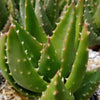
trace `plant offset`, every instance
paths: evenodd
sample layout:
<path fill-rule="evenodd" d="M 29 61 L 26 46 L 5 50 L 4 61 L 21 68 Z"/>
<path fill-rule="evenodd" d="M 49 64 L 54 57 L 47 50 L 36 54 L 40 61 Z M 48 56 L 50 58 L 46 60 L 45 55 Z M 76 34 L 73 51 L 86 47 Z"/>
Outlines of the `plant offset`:
<path fill-rule="evenodd" d="M 77 6 L 72 0 L 72 3 L 68 5 L 64 7 L 64 1 L 61 2 L 56 0 L 36 0 L 34 5 L 34 0 L 20 0 L 20 10 L 18 13 L 22 16 L 18 18 L 18 23 L 13 17 L 11 20 L 12 25 L 11 25 L 8 33 L 1 36 L 0 39 L 0 68 L 4 76 L 7 80 L 13 87 L 15 89 L 22 94 L 28 97 L 32 98 L 36 98 L 40 100 L 86 100 L 90 98 L 93 94 L 97 88 L 100 82 L 100 68 L 90 71 L 86 71 L 88 58 L 88 40 L 89 34 L 92 34 L 88 31 L 88 27 L 87 19 L 84 20 L 83 16 L 84 14 L 84 4 L 88 2 L 84 0 L 78 0 Z M 61 12 L 61 18 L 58 17 Z M 57 10 L 57 6 L 60 8 Z M 59 21 L 57 25 L 55 23 Z M 62 10 L 63 7 L 65 8 Z"/>

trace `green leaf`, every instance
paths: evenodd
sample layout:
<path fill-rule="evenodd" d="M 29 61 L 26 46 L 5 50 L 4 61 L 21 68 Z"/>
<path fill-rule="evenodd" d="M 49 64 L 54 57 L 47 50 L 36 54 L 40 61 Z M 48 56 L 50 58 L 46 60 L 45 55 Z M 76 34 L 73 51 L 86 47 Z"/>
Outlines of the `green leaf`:
<path fill-rule="evenodd" d="M 9 67 L 8 63 L 9 63 L 7 59 L 8 59 L 6 53 L 7 47 L 6 49 L 7 44 L 6 46 L 7 42 L 5 41 L 7 41 L 7 37 L 8 36 L 4 35 L 0 37 L 0 68 L 4 77 L 5 77 L 9 84 L 10 83 L 13 87 L 15 89 L 20 93 L 26 96 L 32 97 L 36 96 L 35 97 L 40 95 L 40 94 L 33 92 L 30 91 L 25 89 L 18 85 L 10 74 Z"/>
<path fill-rule="evenodd" d="M 67 34 L 66 38 L 64 42 L 63 52 L 63 56 L 61 62 L 61 69 L 62 71 L 61 70 L 62 77 L 66 78 L 69 74 L 71 70 L 74 59 L 75 51 L 75 32 L 76 26 L 75 28 L 76 22 L 76 13 L 74 12 L 73 18 L 71 22 L 70 27 Z"/>
<path fill-rule="evenodd" d="M 7 22 L 8 18 L 9 13 L 8 15 L 8 13 L 5 2 L 2 0 L 0 0 L 0 29 L 1 31 Z"/>
<path fill-rule="evenodd" d="M 42 95 L 41 99 L 39 100 L 74 100 L 74 98 L 72 94 L 68 91 L 67 90 L 65 87 L 63 82 L 62 81 L 60 76 L 58 75 L 61 73 L 58 72 L 52 80 L 50 84 L 49 84 L 47 89 Z"/>
<path fill-rule="evenodd" d="M 25 53 L 27 52 L 25 51 L 24 50 L 20 41 L 15 30 L 13 26 L 11 26 L 10 32 L 9 32 L 7 41 L 7 45 L 8 49 L 7 54 L 9 63 L 9 67 L 10 71 L 11 72 L 14 79 L 18 84 L 26 89 L 30 90 L 31 91 L 39 93 L 45 90 L 46 88 L 47 83 L 38 75 L 36 70 L 33 67 L 27 57 Z M 14 71 L 15 70 L 17 71 Z"/>
<path fill-rule="evenodd" d="M 71 4 L 71 5 L 67 11 L 66 13 L 65 11 L 64 19 L 63 17 L 55 30 L 53 35 L 51 39 L 51 41 L 57 53 L 58 59 L 59 57 L 60 61 L 63 55 L 63 51 L 62 53 L 64 46 L 64 42 L 67 36 L 68 30 L 70 27 L 72 19 L 73 21 L 74 8 L 75 8 L 74 4 Z"/>
<path fill-rule="evenodd" d="M 35 14 L 34 11 L 34 10 L 30 1 L 31 0 L 26 0 L 26 2 L 25 6 L 26 4 L 25 9 L 25 17 L 26 15 L 25 20 L 25 28 L 30 34 L 36 38 L 39 42 L 44 43 L 47 41 L 46 35 L 40 26 L 37 19 Z"/>
<path fill-rule="evenodd" d="M 14 23 L 16 27 L 15 26 L 16 31 L 18 34 L 20 41 L 22 44 L 25 52 L 26 49 L 27 53 L 26 54 L 28 58 L 33 66 L 34 67 L 38 67 L 38 61 L 40 58 L 41 53 L 39 52 L 41 51 L 43 46 L 42 45 L 42 44 L 37 41 L 36 38 L 33 37 L 21 27 L 20 26 L 17 22 L 14 21 L 13 23 Z"/>
<path fill-rule="evenodd" d="M 79 99 L 84 100 L 85 100 L 91 97 L 92 94 L 93 96 L 93 94 L 96 90 L 98 86 L 100 83 L 100 68 L 97 69 L 89 71 L 87 71 L 84 79 L 81 85 L 77 91 L 76 90 L 75 96 L 77 100 L 81 100 Z"/>
<path fill-rule="evenodd" d="M 52 31 L 53 29 L 51 24 L 43 8 L 41 0 L 36 0 L 35 11 L 36 16 L 39 22 L 39 23 L 42 27 L 46 33 L 46 34 L 51 36 L 52 35 Z"/>
<path fill-rule="evenodd" d="M 70 74 L 65 85 L 67 89 L 73 93 L 77 90 L 82 82 L 85 75 L 86 70 L 86 66 L 88 59 L 88 48 L 87 50 L 88 46 L 88 35 L 89 35 L 88 31 L 88 27 L 87 23 L 85 23 L 82 30 L 82 34 L 79 46 L 76 54 L 76 58 L 73 64 L 71 73 Z"/>
<path fill-rule="evenodd" d="M 75 39 L 75 48 L 77 52 L 77 48 L 78 48 L 81 36 L 80 34 L 82 30 L 83 23 L 83 19 L 84 9 L 85 0 L 79 0 L 77 5 L 76 8 L 76 30 L 75 34 L 76 32 Z"/>
<path fill-rule="evenodd" d="M 42 51 L 41 58 L 39 61 L 39 74 L 42 75 L 44 80 L 49 81 L 52 79 L 50 78 L 54 78 L 53 77 L 56 73 L 60 67 L 60 64 L 56 54 L 55 51 L 54 46 L 53 48 L 51 41 L 50 43 L 50 39 L 48 39 L 48 42 L 45 46 Z"/>

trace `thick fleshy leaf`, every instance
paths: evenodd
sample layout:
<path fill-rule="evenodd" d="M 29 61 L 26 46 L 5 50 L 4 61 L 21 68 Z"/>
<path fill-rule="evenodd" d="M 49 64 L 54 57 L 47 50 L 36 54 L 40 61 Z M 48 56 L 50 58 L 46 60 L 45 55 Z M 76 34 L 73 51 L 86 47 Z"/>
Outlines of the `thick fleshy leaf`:
<path fill-rule="evenodd" d="M 52 80 L 50 79 L 53 78 L 53 77 L 56 73 L 60 67 L 60 64 L 55 51 L 54 46 L 53 48 L 51 41 L 50 43 L 50 39 L 48 39 L 48 43 L 46 45 L 43 49 L 42 51 L 41 58 L 39 61 L 39 74 L 42 75 L 44 80 L 48 81 Z"/>
<path fill-rule="evenodd" d="M 60 76 L 58 75 L 61 73 L 58 72 L 52 80 L 50 84 L 49 84 L 47 89 L 42 95 L 41 99 L 39 100 L 74 100 L 74 98 L 72 94 L 68 91 L 67 90 L 65 87 L 63 82 L 62 81 Z"/>
<path fill-rule="evenodd" d="M 44 81 L 43 80 L 38 74 L 37 72 L 32 66 L 25 53 L 27 52 L 25 51 L 24 50 L 20 41 L 14 28 L 14 26 L 11 26 L 10 33 L 9 31 L 7 42 L 7 46 L 8 50 L 7 53 L 9 64 L 9 68 L 12 75 L 14 79 L 18 84 L 26 89 L 31 90 L 29 91 L 39 92 L 37 93 L 44 91 L 46 88 L 47 83 Z"/>
<path fill-rule="evenodd" d="M 3 75 L 6 79 L 13 87 L 15 89 L 20 93 L 26 96 L 32 97 L 41 95 L 27 90 L 18 85 L 13 78 L 10 73 L 9 68 L 9 64 L 8 66 L 9 62 L 7 61 L 7 57 L 6 53 L 7 49 L 6 47 L 7 41 L 6 43 L 7 39 L 7 37 L 8 36 L 4 35 L 0 37 L 0 68 L 2 72 Z"/>
<path fill-rule="evenodd" d="M 81 100 L 79 99 L 83 100 L 87 100 L 86 99 L 91 97 L 92 94 L 93 96 L 93 94 L 96 90 L 98 86 L 100 83 L 100 68 L 90 71 L 87 71 L 84 79 L 81 85 L 77 91 L 76 90 L 75 96 L 77 100 Z"/>
<path fill-rule="evenodd" d="M 20 18 L 20 23 L 24 28 L 25 26 L 25 0 L 20 0 L 20 5 L 19 6 L 20 12 L 20 16 L 21 20 Z"/>
<path fill-rule="evenodd" d="M 91 9 L 91 6 L 88 0 L 85 2 L 85 8 L 84 19 L 86 19 L 89 24 L 89 30 L 91 34 L 89 35 L 88 46 L 91 47 L 97 45 L 99 45 L 100 43 L 100 36 L 97 35 L 100 33 L 100 31 L 98 34 L 96 26 L 94 25 L 93 20 Z M 90 14 L 90 12 L 91 12 L 91 13 Z"/>
<path fill-rule="evenodd" d="M 7 22 L 8 18 L 8 13 L 5 2 L 2 0 L 0 0 L 0 29 L 1 31 Z"/>
<path fill-rule="evenodd" d="M 23 46 L 24 50 L 25 52 L 26 50 L 26 54 L 28 58 L 33 66 L 34 67 L 38 67 L 38 61 L 40 58 L 40 54 L 41 56 L 40 52 L 43 46 L 42 45 L 42 44 L 37 41 L 36 38 L 33 37 L 21 27 L 20 26 L 17 22 L 14 21 L 14 23 L 16 27 L 15 26 L 16 31 L 18 34 L 20 40 Z"/>
<path fill-rule="evenodd" d="M 100 14 L 100 5 L 98 5 L 97 9 L 94 16 L 94 21 L 96 24 L 98 26 L 96 27 L 100 29 L 100 18 L 99 20 L 100 16 L 99 18 Z"/>
<path fill-rule="evenodd" d="M 88 48 L 87 50 L 88 46 L 88 38 L 89 32 L 88 31 L 88 27 L 87 23 L 85 23 L 83 29 L 82 30 L 82 34 L 79 46 L 76 54 L 76 58 L 74 62 L 72 68 L 73 66 L 71 73 L 68 78 L 65 85 L 67 89 L 73 93 L 78 89 L 82 82 L 85 75 L 86 70 L 86 66 L 88 58 Z"/>
<path fill-rule="evenodd" d="M 67 36 L 68 30 L 70 28 L 71 22 L 73 19 L 74 9 L 74 5 L 73 2 L 69 8 L 68 9 L 66 13 L 65 11 L 64 19 L 63 17 L 55 30 L 53 35 L 51 39 L 51 41 L 57 53 L 58 59 L 59 57 L 60 61 L 63 55 L 63 51 L 62 53 L 64 46 L 64 42 Z"/>
<path fill-rule="evenodd" d="M 35 11 L 35 13 L 39 22 L 39 23 L 43 28 L 45 31 L 47 35 L 52 35 L 52 31 L 53 29 L 51 24 L 43 8 L 41 0 L 36 0 Z"/>
<path fill-rule="evenodd" d="M 75 35 L 76 33 L 75 38 L 75 48 L 77 52 L 77 48 L 78 48 L 81 36 L 82 27 L 83 23 L 83 19 L 84 9 L 85 0 L 79 0 L 77 5 L 76 6 L 76 18 L 77 16 L 76 21 L 76 31 Z"/>
<path fill-rule="evenodd" d="M 61 62 L 61 69 L 62 71 L 61 70 L 62 77 L 66 78 L 69 74 L 71 70 L 74 59 L 75 51 L 75 44 L 74 46 L 75 42 L 75 32 L 76 18 L 76 13 L 74 12 L 72 21 L 70 27 L 68 31 L 67 36 L 65 40 L 65 43 L 63 49 L 63 56 Z"/>
<path fill-rule="evenodd" d="M 46 35 L 40 26 L 37 19 L 35 14 L 34 11 L 34 10 L 30 1 L 31 0 L 26 0 L 25 6 L 26 4 L 25 9 L 25 17 L 26 15 L 25 20 L 25 28 L 30 34 L 36 38 L 39 42 L 44 43 L 47 41 Z"/>
<path fill-rule="evenodd" d="M 48 18 L 51 23 L 53 28 L 55 28 L 55 24 L 57 23 L 55 23 L 57 19 L 58 13 L 58 8 L 59 10 L 58 5 L 58 1 L 56 0 L 44 0 L 48 2 L 47 3 L 45 7 L 45 11 Z"/>

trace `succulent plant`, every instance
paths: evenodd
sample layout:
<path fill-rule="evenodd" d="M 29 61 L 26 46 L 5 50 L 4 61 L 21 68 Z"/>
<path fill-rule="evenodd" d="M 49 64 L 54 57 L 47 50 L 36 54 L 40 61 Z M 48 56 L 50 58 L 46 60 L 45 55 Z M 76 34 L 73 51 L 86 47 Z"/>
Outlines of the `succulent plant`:
<path fill-rule="evenodd" d="M 65 5 L 67 6 L 71 4 L 72 1 L 74 1 L 76 5 L 77 4 L 79 0 L 41 0 L 41 2 L 38 2 L 38 0 L 30 0 L 35 11 L 35 13 L 40 25 L 41 25 L 44 30 L 46 34 L 51 36 L 53 33 L 54 28 L 55 30 L 56 25 L 59 20 L 60 15 L 63 13 L 63 9 Z M 100 5 L 100 1 L 98 0 L 88 0 L 90 1 L 86 1 L 85 5 L 84 20 L 87 19 L 87 21 L 90 25 L 89 26 L 89 30 L 91 34 L 90 34 L 89 38 L 88 45 L 90 48 L 100 44 L 100 36 L 99 32 L 100 28 L 98 27 L 100 27 L 99 22 L 99 17 L 98 17 L 100 13 L 99 14 Z M 23 26 L 25 27 L 25 0 L 9 0 L 8 3 L 7 2 L 7 0 L 3 1 L 6 2 L 8 4 L 8 7 L 10 11 L 10 13 L 13 17 L 15 19 Z M 6 18 L 7 21 L 7 16 L 2 17 L 5 18 Z M 80 23 L 83 24 L 83 23 L 84 22 Z M 2 22 L 1 26 L 3 24 Z M 76 38 L 78 38 L 77 36 Z M 65 8 L 66 10 L 66 7 Z"/>
<path fill-rule="evenodd" d="M 89 24 L 89 30 L 91 33 L 89 37 L 89 41 L 88 44 L 89 42 L 89 47 L 94 47 L 92 46 L 100 45 L 100 22 L 98 18 L 100 15 L 100 1 L 98 0 L 87 0 L 85 4 L 85 10 L 84 19 L 87 19 L 87 21 Z"/>
<path fill-rule="evenodd" d="M 66 0 L 61 0 L 63 1 L 57 0 L 41 0 L 41 2 L 40 2 L 37 0 L 31 0 L 33 7 L 35 11 L 36 16 L 39 22 L 39 23 L 42 27 L 46 33 L 47 35 L 51 35 L 54 33 L 52 32 L 56 25 L 56 23 L 60 15 L 60 12 L 61 14 L 63 8 L 66 3 L 65 4 Z M 24 23 L 25 15 L 25 0 L 21 1 L 23 0 L 20 0 L 20 4 L 19 7 L 21 19 L 23 23 L 22 25 L 25 26 L 25 21 Z M 38 16 L 39 15 L 41 16 Z"/>
<path fill-rule="evenodd" d="M 17 22 L 13 19 L 11 20 L 12 24 L 8 33 L 1 36 L 0 39 L 0 67 L 4 76 L 11 85 L 19 92 L 26 96 L 33 98 L 38 98 L 41 100 L 82 100 L 87 99 L 93 94 L 97 87 L 97 86 L 100 82 L 100 69 L 98 69 L 94 71 L 86 71 L 87 64 L 88 58 L 88 37 L 90 32 L 88 30 L 88 25 L 85 20 L 83 25 L 79 23 L 83 23 L 84 5 L 85 0 L 79 0 L 79 1 L 76 7 L 73 1 L 67 8 L 67 11 L 66 8 L 65 8 L 59 23 L 57 25 L 51 37 L 47 36 L 38 21 L 36 13 L 35 14 L 36 9 L 34 10 L 30 0 L 26 0 L 24 6 L 23 4 L 22 8 L 26 12 L 23 12 L 24 16 L 23 23 L 24 21 L 24 25 L 23 27 Z M 39 7 L 42 11 L 41 5 L 42 1 L 38 0 L 36 0 L 36 6 L 38 6 L 37 10 L 37 12 Z M 20 2 L 25 2 L 21 0 Z M 79 39 L 80 36 L 80 41 Z"/>
<path fill-rule="evenodd" d="M 84 7 L 85 5 L 84 16 L 84 20 L 88 20 L 87 21 L 89 24 L 89 30 L 91 34 L 89 35 L 88 46 L 90 48 L 95 49 L 96 46 L 100 45 L 100 23 L 99 19 L 100 13 L 100 1 L 98 0 L 86 0 L 85 4 Z M 68 5 L 73 1 L 71 0 L 67 0 Z M 77 2 L 80 0 L 74 0 L 77 5 Z M 83 24 L 82 22 L 81 24 Z"/>
<path fill-rule="evenodd" d="M 3 30 L 4 27 L 7 22 L 8 18 L 8 12 L 6 7 L 6 3 L 4 1 L 0 0 L 0 31 Z M 4 12 L 5 12 L 5 13 L 4 14 Z"/>

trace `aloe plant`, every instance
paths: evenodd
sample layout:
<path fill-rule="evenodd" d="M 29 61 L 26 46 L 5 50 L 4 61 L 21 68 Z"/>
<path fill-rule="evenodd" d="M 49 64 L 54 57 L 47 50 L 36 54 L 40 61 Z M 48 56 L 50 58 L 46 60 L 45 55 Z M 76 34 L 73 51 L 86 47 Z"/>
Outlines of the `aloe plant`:
<path fill-rule="evenodd" d="M 84 24 L 85 25 L 79 24 L 81 25 L 78 24 L 83 22 L 84 6 L 85 0 L 79 0 L 79 1 L 76 7 L 73 1 L 64 11 L 61 18 L 54 31 L 52 36 L 46 36 L 46 34 L 42 28 L 38 19 L 36 13 L 35 14 L 36 9 L 33 9 L 33 6 L 30 0 L 26 0 L 25 3 L 22 8 L 26 12 L 23 12 L 24 16 L 26 16 L 22 22 L 25 24 L 22 26 L 16 21 L 12 18 L 12 24 L 8 33 L 1 36 L 0 39 L 0 67 L 4 76 L 11 85 L 19 92 L 24 95 L 28 97 L 35 98 L 42 100 L 82 100 L 87 99 L 93 94 L 97 87 L 96 88 L 94 83 L 99 83 L 100 81 L 100 69 L 98 69 L 94 72 L 89 71 L 88 73 L 86 70 L 88 58 L 88 37 L 90 32 L 88 30 L 88 24 L 85 19 Z M 39 7 L 37 9 L 39 8 L 44 1 L 37 0 L 36 3 Z M 88 83 L 89 85 L 88 89 L 87 90 Z M 80 40 L 77 38 L 80 37 Z M 91 80 L 92 81 L 87 81 L 87 80 Z M 80 97 L 79 95 L 80 92 Z"/>
<path fill-rule="evenodd" d="M 90 1 L 86 1 L 85 6 L 85 11 L 84 18 L 88 20 L 87 21 L 89 24 L 89 30 L 91 33 L 89 37 L 89 47 L 94 47 L 92 46 L 100 45 L 100 26 L 99 28 L 100 24 L 98 17 L 99 15 L 100 17 L 100 1 L 98 0 L 88 0 Z"/>
<path fill-rule="evenodd" d="M 41 3 L 36 0 L 31 0 L 32 6 L 34 8 L 36 16 L 38 20 L 40 25 L 41 25 L 44 30 L 46 34 L 51 36 L 53 33 L 54 28 L 55 30 L 56 24 L 59 20 L 59 18 L 63 12 L 63 9 L 65 5 L 67 6 L 73 1 L 74 1 L 76 5 L 77 4 L 79 0 L 41 0 Z M 100 44 L 100 36 L 99 31 L 100 33 L 99 29 L 100 30 L 99 20 L 98 15 L 99 17 L 100 1 L 98 0 L 90 0 L 85 3 L 85 7 L 84 20 L 87 19 L 87 22 L 90 24 L 89 29 L 89 30 L 91 33 L 89 37 L 88 45 L 89 47 L 93 47 Z M 9 7 L 10 13 L 13 17 L 15 19 L 23 26 L 25 27 L 25 0 L 16 0 L 18 1 L 13 0 L 9 0 L 8 3 L 7 2 L 6 0 L 4 1 L 8 4 L 8 9 Z M 78 37 L 79 39 L 80 37 L 81 36 L 76 36 L 76 42 Z M 80 23 L 83 24 L 83 23 L 84 22 Z M 6 19 L 7 21 L 7 18 Z"/>
<path fill-rule="evenodd" d="M 63 8 L 67 2 L 66 0 L 61 0 L 63 1 L 57 0 L 41 0 L 41 2 L 38 2 L 38 0 L 30 0 L 32 4 L 33 9 L 34 8 L 36 16 L 39 22 L 39 23 L 42 27 L 47 35 L 52 35 L 53 33 L 52 31 L 54 30 L 56 26 L 56 22 L 57 22 L 60 15 L 63 9 Z M 9 0 L 8 6 L 10 11 L 10 12 L 15 19 L 18 20 L 18 21 L 21 25 L 25 27 L 25 21 L 24 23 L 25 19 L 25 0 L 18 0 L 17 2 L 14 0 Z M 40 16 L 37 15 L 40 14 Z"/>
<path fill-rule="evenodd" d="M 3 1 L 1 0 L 0 3 L 0 31 L 3 30 L 4 27 L 7 22 L 8 18 L 8 11 L 7 10 L 5 1 Z M 5 13 L 4 14 L 4 12 L 5 12 Z"/>

